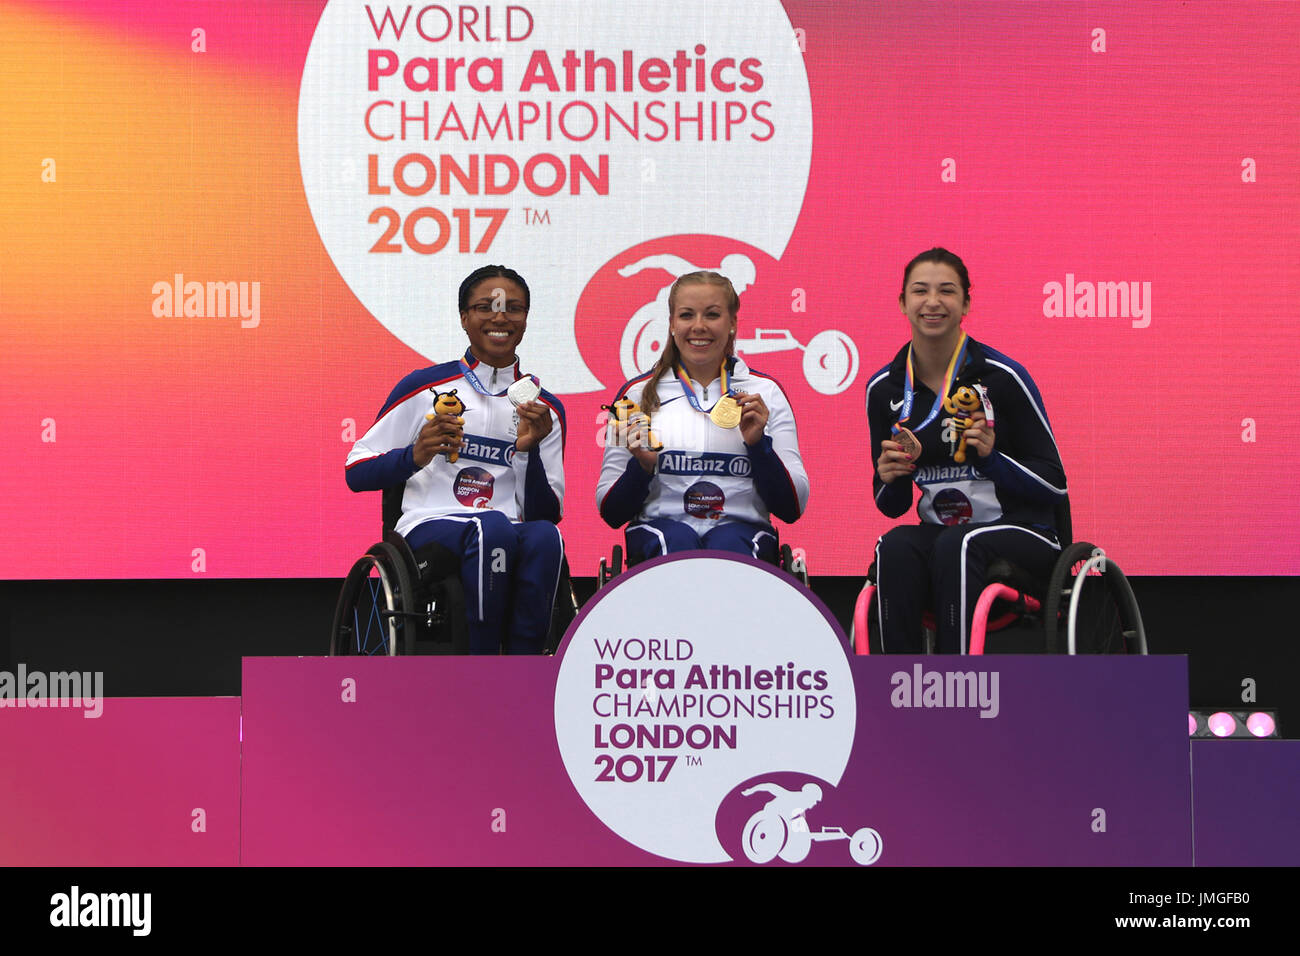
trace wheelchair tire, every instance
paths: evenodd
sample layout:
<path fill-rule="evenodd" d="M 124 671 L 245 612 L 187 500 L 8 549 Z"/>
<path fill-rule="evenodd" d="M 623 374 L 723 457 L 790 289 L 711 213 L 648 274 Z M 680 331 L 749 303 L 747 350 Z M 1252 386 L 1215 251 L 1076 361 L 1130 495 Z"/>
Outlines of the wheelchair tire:
<path fill-rule="evenodd" d="M 779 551 L 779 565 L 781 569 L 804 585 L 807 589 L 810 585 L 806 565 L 801 564 L 796 567 L 796 560 L 791 546 L 787 544 L 781 544 Z"/>
<path fill-rule="evenodd" d="M 599 565 L 598 574 L 598 589 L 602 588 L 621 572 L 623 564 L 623 550 L 621 545 L 613 545 L 611 557 L 608 563 L 602 558 Z"/>
<path fill-rule="evenodd" d="M 854 862 L 864 866 L 871 865 L 880 858 L 883 848 L 883 843 L 879 833 L 874 829 L 867 826 L 854 832 L 850 839 L 850 855 Z"/>
<path fill-rule="evenodd" d="M 330 656 L 358 655 L 363 656 L 394 656 L 400 653 L 410 653 L 413 636 L 412 590 L 410 576 L 400 552 L 390 544 L 382 542 L 375 545 L 353 565 L 345 579 L 336 607 L 331 633 Z"/>
<path fill-rule="evenodd" d="M 573 585 L 567 558 L 562 563 L 561 570 L 554 601 L 550 627 L 542 651 L 543 655 L 554 655 L 570 624 L 575 620 L 580 608 Z"/>
<path fill-rule="evenodd" d="M 760 811 L 751 817 L 744 828 L 742 835 L 742 848 L 749 861 L 758 864 L 763 864 L 775 859 L 786 843 L 788 834 L 786 822 L 779 814 Z"/>
<path fill-rule="evenodd" d="M 1130 585 L 1117 564 L 1092 544 L 1077 541 L 1063 551 L 1053 570 L 1044 602 L 1043 613 L 1047 651 L 1056 654 L 1147 654 L 1147 646 L 1141 616 Z M 1101 566 L 1091 569 L 1079 582 L 1078 573 L 1095 555 L 1105 557 Z M 1069 648 L 1069 632 L 1072 604 L 1075 608 L 1074 614 L 1076 641 L 1074 649 Z M 1077 602 L 1074 593 L 1079 590 Z"/>

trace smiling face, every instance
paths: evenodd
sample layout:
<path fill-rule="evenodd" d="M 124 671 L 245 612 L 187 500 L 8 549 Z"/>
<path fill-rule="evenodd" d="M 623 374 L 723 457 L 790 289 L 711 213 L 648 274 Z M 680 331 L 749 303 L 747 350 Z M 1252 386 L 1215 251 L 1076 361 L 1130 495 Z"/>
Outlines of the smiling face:
<path fill-rule="evenodd" d="M 470 350 L 475 357 L 493 367 L 502 368 L 513 365 L 516 360 L 515 352 L 526 328 L 527 312 L 526 295 L 518 283 L 504 277 L 491 277 L 483 280 L 473 286 L 469 293 L 466 310 L 461 312 L 461 321 L 468 337 Z"/>
<path fill-rule="evenodd" d="M 678 286 L 671 305 L 669 330 L 687 373 L 697 381 L 710 382 L 718 375 L 723 359 L 730 354 L 737 327 L 736 316 L 730 309 L 728 287 L 714 283 L 690 282 Z"/>
<path fill-rule="evenodd" d="M 922 261 L 913 266 L 907 277 L 900 299 L 900 307 L 913 329 L 913 341 L 947 342 L 958 338 L 962 320 L 969 310 L 970 302 L 969 295 L 964 291 L 961 278 L 953 267 L 945 263 Z"/>

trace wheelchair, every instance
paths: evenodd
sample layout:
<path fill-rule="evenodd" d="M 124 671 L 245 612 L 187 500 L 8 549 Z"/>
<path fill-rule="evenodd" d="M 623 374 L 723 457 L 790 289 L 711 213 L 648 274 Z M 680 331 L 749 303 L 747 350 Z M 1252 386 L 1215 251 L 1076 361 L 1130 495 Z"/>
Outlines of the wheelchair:
<path fill-rule="evenodd" d="M 1068 496 L 1057 505 L 1055 517 L 1062 549 L 1047 579 L 1037 579 L 1009 561 L 997 560 L 989 565 L 988 582 L 977 601 L 969 641 L 969 654 L 984 654 L 988 634 L 1018 624 L 1042 627 L 1042 647 L 1048 654 L 1148 654 L 1148 649 L 1142 617 L 1130 584 L 1117 563 L 1100 548 L 1090 543 L 1073 541 Z M 871 640 L 880 640 L 874 599 L 876 567 L 874 561 L 855 605 L 851 638 L 856 654 L 870 654 Z M 927 651 L 933 648 L 934 627 L 932 615 L 927 611 L 924 621 Z"/>
<path fill-rule="evenodd" d="M 801 549 L 797 551 L 786 543 L 779 546 L 779 565 L 782 570 L 802 583 L 805 588 L 810 588 L 806 561 Z M 624 548 L 616 543 L 612 548 L 611 555 L 608 561 L 602 557 L 599 562 L 597 578 L 597 590 L 602 588 L 624 570 Z M 626 570 L 634 565 L 628 564 Z"/>
<path fill-rule="evenodd" d="M 418 654 L 467 655 L 469 644 L 464 591 L 460 578 L 460 557 L 434 542 L 413 551 L 404 537 L 393 530 L 400 516 L 404 485 L 383 491 L 383 538 L 352 565 L 340 591 L 331 628 L 330 655 L 389 656 Z M 575 618 L 578 610 L 566 559 L 562 562 L 549 633 L 542 653 L 553 654 L 569 623 Z"/>

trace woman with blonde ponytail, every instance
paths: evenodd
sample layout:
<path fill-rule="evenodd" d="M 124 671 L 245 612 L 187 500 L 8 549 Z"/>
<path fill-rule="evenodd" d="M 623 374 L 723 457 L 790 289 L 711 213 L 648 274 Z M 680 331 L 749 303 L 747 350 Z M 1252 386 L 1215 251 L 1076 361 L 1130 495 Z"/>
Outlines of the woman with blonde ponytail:
<path fill-rule="evenodd" d="M 779 549 L 771 515 L 792 523 L 805 510 L 810 486 L 798 448 L 795 420 L 788 401 L 776 381 L 753 370 L 734 355 L 739 299 L 729 279 L 715 272 L 695 272 L 679 277 L 669 293 L 669 340 L 654 369 L 620 387 L 614 402 L 633 402 L 639 411 L 627 422 L 611 420 L 596 497 L 602 518 L 612 527 L 626 526 L 628 565 L 656 556 L 700 548 L 730 551 L 776 562 Z"/>

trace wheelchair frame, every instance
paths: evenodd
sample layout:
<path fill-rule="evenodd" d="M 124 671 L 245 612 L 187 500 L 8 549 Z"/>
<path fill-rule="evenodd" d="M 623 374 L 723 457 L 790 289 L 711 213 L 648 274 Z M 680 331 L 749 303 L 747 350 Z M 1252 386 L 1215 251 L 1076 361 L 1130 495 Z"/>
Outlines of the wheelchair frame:
<path fill-rule="evenodd" d="M 1100 548 L 1088 542 L 1073 542 L 1068 496 L 1057 505 L 1056 520 L 1062 550 L 1046 582 L 1036 582 L 1020 568 L 1001 559 L 990 566 L 990 581 L 981 593 L 973 615 L 968 654 L 984 654 L 987 634 L 1024 620 L 1041 619 L 1047 653 L 1127 653 L 1145 655 L 1148 649 L 1144 625 L 1133 591 L 1118 564 Z M 851 638 L 856 654 L 869 654 L 875 603 L 874 562 L 855 605 Z M 933 620 L 926 612 L 927 648 L 932 644 Z M 996 603 L 1004 602 L 1002 613 L 993 618 Z M 1080 617 L 1087 617 L 1081 629 Z"/>
<path fill-rule="evenodd" d="M 624 550 L 622 545 L 616 544 L 612 546 L 610 559 L 601 558 L 598 566 L 597 583 L 598 590 L 604 587 L 616 576 L 632 566 L 624 567 Z M 779 548 L 780 561 L 779 567 L 788 574 L 800 581 L 805 588 L 811 588 L 805 560 L 796 557 L 790 545 L 782 543 Z"/>
<path fill-rule="evenodd" d="M 351 568 L 340 592 L 331 629 L 330 655 L 394 656 L 401 654 L 468 654 L 469 646 L 464 591 L 460 578 L 460 559 L 452 552 L 434 543 L 413 551 L 405 538 L 394 530 L 401 513 L 403 485 L 383 491 L 384 539 L 371 547 Z M 562 563 L 548 636 L 542 653 L 552 654 L 578 609 L 566 558 Z"/>

